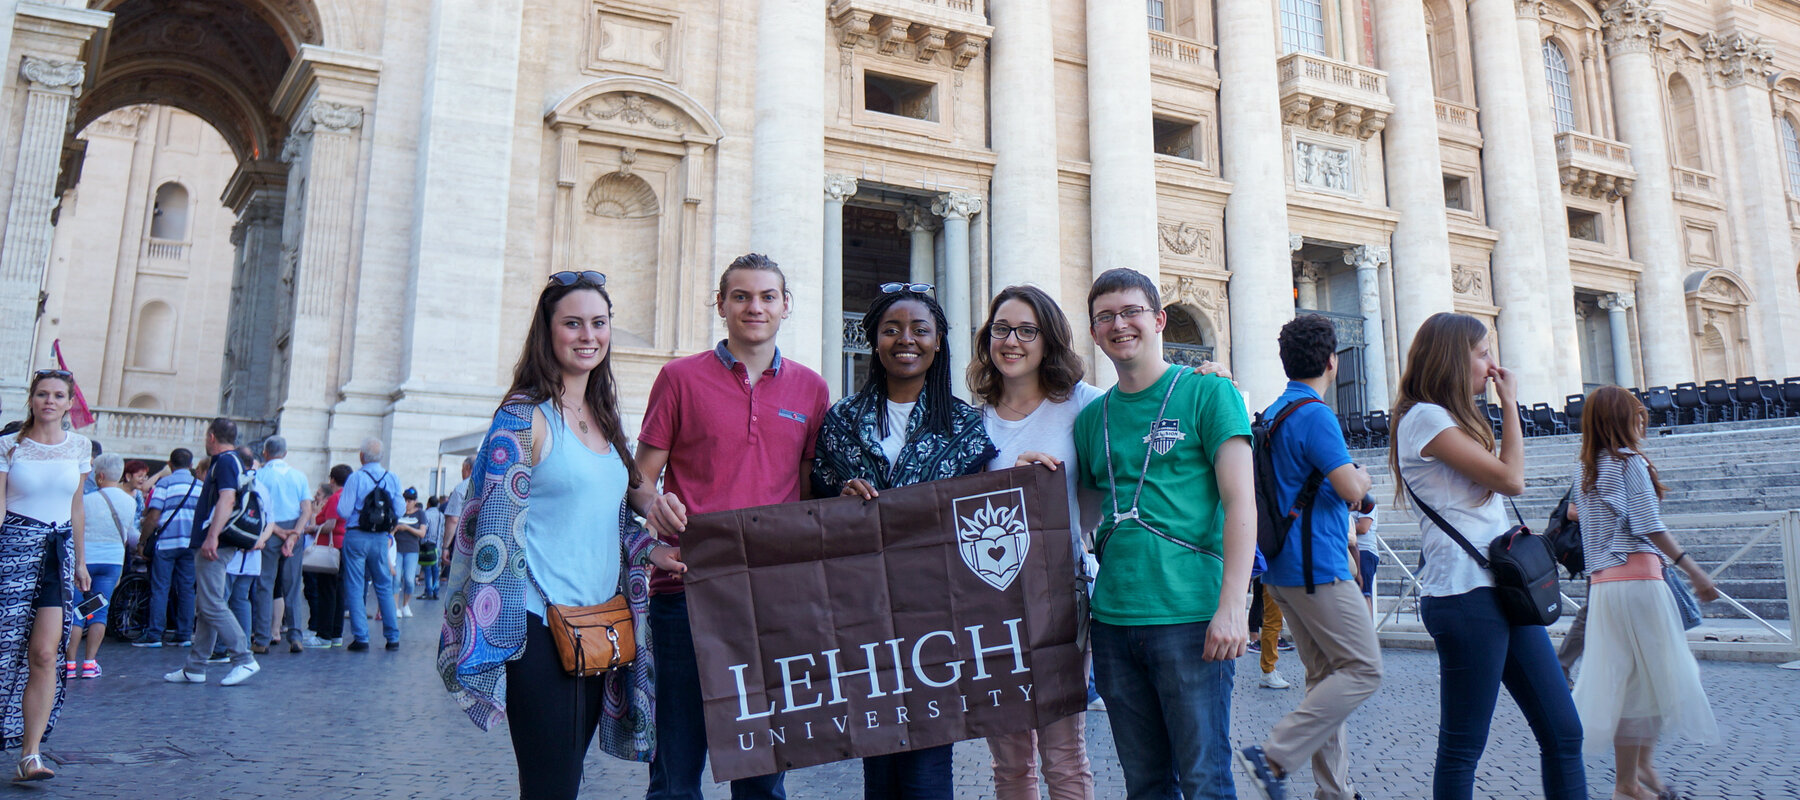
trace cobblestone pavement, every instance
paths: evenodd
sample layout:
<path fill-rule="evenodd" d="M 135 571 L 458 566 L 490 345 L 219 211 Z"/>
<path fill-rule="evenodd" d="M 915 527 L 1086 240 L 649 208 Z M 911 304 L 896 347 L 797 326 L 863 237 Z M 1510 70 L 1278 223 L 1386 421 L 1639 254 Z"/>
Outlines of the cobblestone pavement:
<path fill-rule="evenodd" d="M 215 664 L 206 686 L 163 684 L 160 675 L 180 664 L 179 649 L 143 650 L 109 642 L 101 652 L 105 678 L 71 682 L 61 722 L 45 749 L 65 762 L 57 779 L 32 787 L 8 786 L 5 797 L 151 798 L 503 798 L 517 795 L 510 744 L 503 730 L 483 735 L 450 702 L 433 670 L 436 604 L 418 604 L 418 616 L 405 621 L 402 651 L 354 653 L 335 648 L 290 655 L 282 648 L 261 658 L 262 671 L 241 687 L 219 687 L 226 668 Z M 1659 754 L 1666 780 L 1697 798 L 1800 798 L 1800 673 L 1765 665 L 1702 661 L 1703 674 L 1724 739 L 1714 748 L 1678 743 Z M 1384 687 L 1350 722 L 1356 777 L 1365 798 L 1428 798 L 1436 715 L 1436 658 L 1431 652 L 1388 649 Z M 1478 782 L 1478 797 L 1506 798 L 1540 797 L 1535 747 L 1515 706 L 1502 699 Z M 1255 688 L 1255 661 L 1240 659 L 1233 734 L 1239 745 L 1250 743 L 1301 698 L 1300 689 L 1277 691 Z M 786 785 L 794 798 L 860 798 L 860 769 L 854 761 L 792 772 Z M 583 798 L 641 798 L 646 768 L 595 755 L 590 758 Z M 1087 723 L 1100 799 L 1124 797 L 1123 780 L 1103 713 L 1089 713 Z M 969 741 L 956 747 L 958 798 L 992 798 L 985 745 Z M 1610 796 L 1611 758 L 1607 753 L 1587 760 L 1593 797 Z M 1298 800 L 1313 795 L 1304 772 L 1290 792 Z M 1297 682 L 1297 659 L 1284 656 L 1279 668 Z M 707 785 L 706 798 L 726 798 L 724 787 Z"/>

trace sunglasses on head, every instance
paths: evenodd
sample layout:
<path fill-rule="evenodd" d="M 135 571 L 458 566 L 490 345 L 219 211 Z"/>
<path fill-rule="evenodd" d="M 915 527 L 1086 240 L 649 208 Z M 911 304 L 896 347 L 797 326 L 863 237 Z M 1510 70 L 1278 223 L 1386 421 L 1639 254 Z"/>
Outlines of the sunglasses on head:
<path fill-rule="evenodd" d="M 920 293 L 921 294 L 933 291 L 935 287 L 931 283 L 909 282 L 890 282 L 879 285 L 882 294 L 890 294 L 904 292 Z"/>
<path fill-rule="evenodd" d="M 604 274 L 594 270 L 586 270 L 582 271 L 560 271 L 549 275 L 549 281 L 562 286 L 572 286 L 582 283 L 586 283 L 597 286 L 605 286 L 606 278 Z"/>
<path fill-rule="evenodd" d="M 34 380 L 45 378 L 54 378 L 72 381 L 73 376 L 70 371 L 63 369 L 41 369 L 34 372 Z"/>

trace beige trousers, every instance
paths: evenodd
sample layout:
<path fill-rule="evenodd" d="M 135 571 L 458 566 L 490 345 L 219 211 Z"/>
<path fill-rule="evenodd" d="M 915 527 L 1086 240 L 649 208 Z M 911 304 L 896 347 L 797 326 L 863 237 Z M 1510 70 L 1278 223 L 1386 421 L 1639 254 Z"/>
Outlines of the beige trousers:
<path fill-rule="evenodd" d="M 1039 800 L 1037 780 L 1038 763 L 1036 756 L 1041 753 L 1045 780 L 1051 800 L 1094 800 L 1094 781 L 1085 747 L 1085 713 L 1078 713 L 1036 729 L 987 738 L 992 757 L 996 800 Z"/>
<path fill-rule="evenodd" d="M 1345 719 L 1379 688 L 1381 680 L 1381 653 L 1371 619 L 1356 582 L 1345 580 L 1316 585 L 1314 594 L 1307 594 L 1304 587 L 1266 586 L 1278 604 L 1306 672 L 1306 695 L 1299 706 L 1276 723 L 1263 747 L 1267 758 L 1286 773 L 1294 773 L 1310 758 L 1319 800 L 1350 800 L 1356 793 L 1348 777 L 1349 763 L 1343 740 Z"/>

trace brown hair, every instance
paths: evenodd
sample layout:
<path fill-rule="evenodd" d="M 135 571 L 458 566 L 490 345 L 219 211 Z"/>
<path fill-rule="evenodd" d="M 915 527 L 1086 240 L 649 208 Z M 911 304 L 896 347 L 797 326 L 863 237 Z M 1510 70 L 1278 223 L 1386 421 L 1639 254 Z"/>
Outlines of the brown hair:
<path fill-rule="evenodd" d="M 1010 300 L 1017 300 L 1029 306 L 1037 318 L 1044 352 L 1037 374 L 1040 387 L 1049 401 L 1058 403 L 1066 400 L 1083 377 L 1085 366 L 1073 348 L 1073 332 L 1068 320 L 1054 300 L 1040 288 L 1027 285 L 1014 285 L 1001 290 L 991 301 L 987 317 L 976 336 L 971 360 L 966 376 L 972 393 L 989 406 L 998 405 L 1002 394 L 1002 376 L 992 360 L 989 350 L 992 340 L 990 331 L 1001 305 Z"/>
<path fill-rule="evenodd" d="M 785 275 L 777 263 L 765 255 L 757 253 L 748 253 L 734 259 L 721 274 L 715 302 L 722 302 L 727 288 L 729 277 L 733 272 L 741 270 L 751 270 L 772 272 L 779 278 L 783 297 L 790 296 Z"/>
<path fill-rule="evenodd" d="M 594 291 L 606 302 L 610 314 L 613 304 L 604 286 L 582 278 L 569 286 L 552 280 L 540 294 L 521 354 L 515 366 L 513 381 L 505 396 L 508 403 L 526 400 L 535 404 L 560 397 L 563 389 L 562 371 L 555 354 L 550 332 L 555 306 L 565 297 L 577 291 Z M 636 488 L 641 482 L 632 453 L 627 450 L 611 366 L 612 347 L 608 346 L 606 357 L 589 374 L 584 393 L 585 402 L 592 412 L 603 436 L 608 440 L 627 470 L 629 487 Z"/>
<path fill-rule="evenodd" d="M 29 385 L 26 395 L 27 400 L 26 404 L 27 408 L 26 415 L 15 436 L 15 442 L 21 442 L 33 428 L 35 423 L 35 414 L 31 411 L 30 398 L 35 392 L 39 384 L 47 380 L 56 380 L 64 382 L 72 399 L 74 387 L 72 377 L 66 377 L 62 374 L 51 371 L 39 371 L 33 378 Z M 68 412 L 65 410 L 65 419 Z"/>
<path fill-rule="evenodd" d="M 1643 458 L 1658 498 L 1665 496 L 1666 488 L 1659 480 L 1657 470 L 1649 458 L 1641 453 L 1641 432 L 1648 421 L 1647 410 L 1637 398 L 1621 387 L 1609 385 L 1597 388 L 1585 398 L 1581 417 L 1582 438 L 1580 456 L 1583 470 L 1582 490 L 1591 493 L 1595 491 L 1599 455 L 1604 453 L 1620 457 L 1621 451 L 1628 451 Z"/>
<path fill-rule="evenodd" d="M 1431 316 L 1422 324 L 1412 340 L 1392 414 L 1391 430 L 1398 431 L 1405 414 L 1418 403 L 1431 403 L 1445 408 L 1459 429 L 1489 451 L 1494 451 L 1496 440 L 1491 425 L 1469 388 L 1472 383 L 1469 367 L 1471 351 L 1487 338 L 1487 327 L 1475 317 L 1459 313 L 1439 312 Z M 1391 473 L 1397 477 L 1401 474 L 1399 460 L 1399 439 L 1397 435 L 1390 438 L 1389 465 Z M 1394 506 L 1407 506 L 1403 483 L 1396 481 Z"/>

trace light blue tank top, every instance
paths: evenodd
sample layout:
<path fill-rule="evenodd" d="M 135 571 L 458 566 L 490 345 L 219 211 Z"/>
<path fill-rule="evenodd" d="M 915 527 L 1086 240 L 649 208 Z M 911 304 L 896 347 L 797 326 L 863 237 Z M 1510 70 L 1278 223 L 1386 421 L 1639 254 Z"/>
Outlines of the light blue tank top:
<path fill-rule="evenodd" d="M 593 452 L 568 429 L 554 402 L 544 402 L 537 407 L 546 417 L 553 447 L 533 468 L 528 509 L 526 513 L 523 543 L 530 572 L 552 603 L 579 606 L 600 604 L 617 595 L 622 559 L 618 513 L 629 483 L 622 460 L 611 449 L 604 455 Z M 526 590 L 526 611 L 544 617 L 546 600 L 534 589 Z"/>

